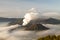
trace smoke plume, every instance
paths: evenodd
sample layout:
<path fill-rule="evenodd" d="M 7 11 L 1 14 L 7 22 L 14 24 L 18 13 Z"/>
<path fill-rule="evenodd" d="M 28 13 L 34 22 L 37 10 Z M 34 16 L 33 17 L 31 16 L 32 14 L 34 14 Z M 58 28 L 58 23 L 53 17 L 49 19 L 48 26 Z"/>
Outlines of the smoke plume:
<path fill-rule="evenodd" d="M 38 11 L 34 8 L 33 8 L 31 9 L 30 9 L 28 13 L 26 13 L 23 20 L 23 24 L 22 25 L 24 26 L 28 24 L 31 20 L 35 20 L 35 19 L 39 18 L 39 12 L 36 12 Z"/>
<path fill-rule="evenodd" d="M 34 20 L 36 24 L 36 19 L 39 23 L 40 22 L 42 21 L 43 23 L 45 19 L 46 20 L 50 18 L 60 19 L 60 14 L 56 12 L 52 12 L 42 13 L 39 14 L 38 10 L 34 9 L 36 8 L 32 8 L 29 10 L 28 11 L 25 15 L 23 20 L 23 24 L 22 25 L 24 26 L 28 24 L 29 22 L 33 20 L 33 22 Z M 38 21 L 38 20 L 39 20 L 40 21 Z"/>

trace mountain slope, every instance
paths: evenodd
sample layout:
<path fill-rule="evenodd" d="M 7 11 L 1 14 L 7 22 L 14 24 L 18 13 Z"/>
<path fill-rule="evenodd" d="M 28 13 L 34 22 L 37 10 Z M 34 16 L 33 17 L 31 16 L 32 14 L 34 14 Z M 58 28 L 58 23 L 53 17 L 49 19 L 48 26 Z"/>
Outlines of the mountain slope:
<path fill-rule="evenodd" d="M 25 28 L 27 29 L 24 30 L 29 30 L 34 31 L 35 30 L 36 31 L 47 30 L 50 28 L 47 28 L 41 24 L 33 24 L 31 25 Z"/>

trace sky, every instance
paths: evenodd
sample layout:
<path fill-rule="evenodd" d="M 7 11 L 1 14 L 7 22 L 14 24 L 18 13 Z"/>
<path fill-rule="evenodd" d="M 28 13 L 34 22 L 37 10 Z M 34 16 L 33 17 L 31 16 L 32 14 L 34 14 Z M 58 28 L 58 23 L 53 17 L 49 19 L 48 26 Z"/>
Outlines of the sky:
<path fill-rule="evenodd" d="M 14 18 L 18 18 L 19 16 L 19 18 L 23 17 L 26 11 L 27 10 L 32 8 L 36 8 L 37 9 L 41 12 L 49 11 L 60 12 L 60 0 L 0 0 L 0 17 L 5 17 Z"/>

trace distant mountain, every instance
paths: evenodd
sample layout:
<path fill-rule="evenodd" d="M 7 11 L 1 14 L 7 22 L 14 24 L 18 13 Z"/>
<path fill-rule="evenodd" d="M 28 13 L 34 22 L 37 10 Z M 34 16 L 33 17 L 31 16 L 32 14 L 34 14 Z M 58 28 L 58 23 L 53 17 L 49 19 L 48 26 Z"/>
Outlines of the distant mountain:
<path fill-rule="evenodd" d="M 9 22 L 8 26 L 9 25 L 13 25 L 18 24 L 22 24 L 22 22 L 23 18 L 8 18 L 0 17 L 0 22 Z"/>
<path fill-rule="evenodd" d="M 42 23 L 47 24 L 60 24 L 60 20 L 52 18 L 48 18 L 50 19 L 47 19 L 43 21 L 42 22 Z"/>
<path fill-rule="evenodd" d="M 8 25 L 13 25 L 17 24 L 22 25 L 23 21 L 23 18 L 18 18 L 15 20 L 10 22 Z"/>
<path fill-rule="evenodd" d="M 19 18 L 8 18 L 0 17 L 0 22 L 8 22 L 15 21 Z"/>

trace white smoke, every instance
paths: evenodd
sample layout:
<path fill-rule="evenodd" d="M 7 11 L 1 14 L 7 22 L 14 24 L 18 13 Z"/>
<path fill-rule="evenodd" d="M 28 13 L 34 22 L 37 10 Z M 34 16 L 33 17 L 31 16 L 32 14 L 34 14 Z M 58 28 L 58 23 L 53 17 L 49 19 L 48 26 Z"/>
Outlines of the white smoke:
<path fill-rule="evenodd" d="M 42 13 L 39 14 L 38 10 L 34 9 L 36 8 L 30 8 L 32 9 L 28 10 L 28 13 L 26 13 L 23 20 L 23 24 L 21 25 L 25 25 L 24 26 L 28 24 L 32 19 L 33 21 L 36 20 L 36 19 L 42 21 L 40 20 L 45 20 L 51 18 L 60 19 L 60 14 L 56 12 L 52 12 Z"/>
<path fill-rule="evenodd" d="M 23 24 L 21 25 L 27 25 L 31 20 L 35 20 L 35 19 L 39 18 L 39 12 L 36 12 L 38 11 L 34 8 L 30 9 L 28 13 L 26 13 L 23 20 Z"/>

